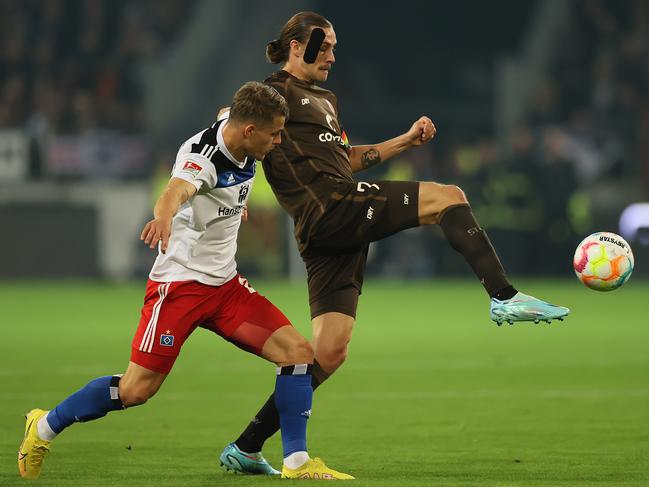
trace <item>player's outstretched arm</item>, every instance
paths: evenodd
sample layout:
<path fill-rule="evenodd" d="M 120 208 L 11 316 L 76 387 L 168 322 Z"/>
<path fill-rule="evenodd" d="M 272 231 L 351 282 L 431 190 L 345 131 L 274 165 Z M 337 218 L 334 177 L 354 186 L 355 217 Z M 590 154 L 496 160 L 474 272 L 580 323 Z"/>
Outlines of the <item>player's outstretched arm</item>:
<path fill-rule="evenodd" d="M 363 170 L 378 164 L 387 160 L 414 146 L 422 145 L 428 142 L 435 136 L 436 128 L 432 121 L 427 116 L 423 116 L 415 122 L 407 132 L 392 139 L 373 145 L 365 145 L 352 147 L 349 155 L 352 171 L 355 172 Z"/>
<path fill-rule="evenodd" d="M 171 232 L 171 224 L 173 218 L 182 204 L 197 192 L 197 188 L 193 184 L 178 178 L 171 178 L 165 190 L 158 199 L 154 208 L 154 219 L 148 222 L 144 227 L 141 234 L 140 239 L 152 249 L 160 242 L 162 253 L 166 252 Z"/>

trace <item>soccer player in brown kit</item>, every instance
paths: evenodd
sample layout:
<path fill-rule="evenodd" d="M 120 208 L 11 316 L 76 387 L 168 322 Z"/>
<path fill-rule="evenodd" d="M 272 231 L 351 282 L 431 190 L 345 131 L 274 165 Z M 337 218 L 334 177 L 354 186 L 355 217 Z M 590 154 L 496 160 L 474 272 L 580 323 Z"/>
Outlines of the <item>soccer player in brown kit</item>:
<path fill-rule="evenodd" d="M 302 11 L 289 19 L 282 29 L 279 38 L 267 44 L 266 54 L 270 63 L 282 65 L 282 69 L 264 81 L 285 96 L 290 108 L 281 143 L 270 152 L 263 162 L 265 174 L 279 202 L 294 220 L 297 245 L 306 265 L 313 333 L 312 344 L 315 355 L 312 383 L 314 390 L 344 362 L 353 329 L 369 244 L 403 230 L 421 225 L 439 224 L 452 247 L 464 257 L 491 299 L 490 317 L 497 323 L 521 321 L 548 321 L 561 319 L 569 313 L 568 308 L 553 305 L 517 291 L 510 283 L 489 239 L 475 218 L 465 194 L 459 187 L 435 182 L 391 181 L 357 182 L 354 173 L 385 161 L 410 148 L 426 144 L 435 136 L 436 128 L 428 117 L 422 116 L 402 135 L 374 145 L 350 146 L 339 121 L 337 96 L 318 85 L 326 80 L 335 61 L 336 33 L 328 20 L 316 13 Z M 224 464 L 237 469 L 232 452 L 260 453 L 265 440 L 279 429 L 278 415 L 272 395 L 239 438 L 225 448 L 221 458 Z M 267 473 L 269 467 L 260 465 L 258 469 L 239 469 L 250 473 Z"/>

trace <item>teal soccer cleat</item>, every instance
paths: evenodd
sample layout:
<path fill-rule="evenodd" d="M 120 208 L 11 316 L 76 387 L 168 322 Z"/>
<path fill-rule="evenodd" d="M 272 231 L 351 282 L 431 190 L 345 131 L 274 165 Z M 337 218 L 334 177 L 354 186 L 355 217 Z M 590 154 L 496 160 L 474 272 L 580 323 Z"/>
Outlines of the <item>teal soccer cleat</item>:
<path fill-rule="evenodd" d="M 499 326 L 504 322 L 511 324 L 522 321 L 532 321 L 536 323 L 543 321 L 549 323 L 554 319 L 561 320 L 571 312 L 568 308 L 551 304 L 540 300 L 534 297 L 519 292 L 510 299 L 501 301 L 495 298 L 491 298 L 490 317 Z"/>
<path fill-rule="evenodd" d="M 230 443 L 224 449 L 220 456 L 220 460 L 221 464 L 227 471 L 232 470 L 236 473 L 259 475 L 280 475 L 280 472 L 274 469 L 266 460 L 260 452 L 252 453 L 243 452 L 237 447 L 235 443 Z"/>

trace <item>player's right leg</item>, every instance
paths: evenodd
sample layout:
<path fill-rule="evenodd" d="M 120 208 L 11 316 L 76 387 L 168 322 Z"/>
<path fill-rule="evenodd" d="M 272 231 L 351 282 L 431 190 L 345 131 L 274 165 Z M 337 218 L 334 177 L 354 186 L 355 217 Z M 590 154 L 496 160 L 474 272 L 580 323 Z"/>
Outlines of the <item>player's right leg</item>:
<path fill-rule="evenodd" d="M 343 364 L 347 357 L 348 351 L 348 345 L 351 340 L 355 318 L 351 316 L 338 312 L 329 312 L 317 316 L 312 321 L 313 336 L 312 340 L 312 344 L 314 351 L 315 359 L 319 364 L 324 373 L 328 377 L 332 374 Z"/>
<path fill-rule="evenodd" d="M 300 364 L 304 364 L 303 373 L 294 379 L 295 384 L 282 384 L 281 392 L 293 387 L 294 399 L 303 404 L 296 407 L 303 412 L 311 409 L 312 387 L 310 383 L 311 379 L 311 369 L 313 361 L 313 351 L 308 341 L 289 324 L 286 318 L 285 325 L 275 330 L 261 346 L 260 356 L 276 364 L 279 370 Z M 280 475 L 279 471 L 274 469 L 263 456 L 261 452 L 263 442 L 257 446 L 256 440 L 253 447 L 250 442 L 242 443 L 232 442 L 225 447 L 220 456 L 221 465 L 227 470 L 232 470 L 236 473 L 270 475 Z M 270 396 L 265 407 L 266 413 L 262 415 L 266 426 L 272 421 L 271 429 L 273 434 L 280 429 L 280 413 L 278 409 L 276 398 L 281 378 L 278 374 L 275 393 Z M 297 423 L 298 432 L 290 431 L 291 438 L 285 439 L 292 442 L 297 439 L 299 447 L 289 455 L 297 451 L 306 452 L 306 441 L 303 445 L 299 438 L 306 436 L 306 419 Z M 245 340 L 243 333 L 238 341 Z M 256 435 L 261 434 L 259 430 L 255 430 Z"/>
<path fill-rule="evenodd" d="M 553 319 L 563 319 L 569 312 L 568 308 L 557 306 L 518 292 L 508 280 L 502 265 L 487 235 L 475 218 L 465 194 L 459 187 L 452 185 L 445 185 L 432 182 L 421 182 L 419 186 L 418 212 L 420 224 L 439 224 L 451 246 L 465 258 L 491 298 L 490 318 L 499 325 L 506 321 L 510 323 L 517 321 L 545 321 L 549 322 Z"/>
<path fill-rule="evenodd" d="M 141 404 L 155 394 L 167 375 L 146 369 L 131 362 L 124 375 L 105 376 L 94 379 L 49 411 L 34 409 L 27 413 L 24 439 L 19 449 L 18 456 L 19 472 L 23 478 L 34 479 L 39 477 L 45 456 L 49 451 L 51 441 L 66 428 L 77 422 L 86 422 L 101 418 L 109 412 Z"/>
<path fill-rule="evenodd" d="M 260 355 L 278 366 L 274 393 L 270 399 L 274 404 L 281 431 L 284 458 L 281 478 L 321 479 L 332 479 L 341 480 L 354 479 L 350 475 L 331 469 L 320 458 L 311 458 L 308 454 L 306 439 L 307 422 L 311 414 L 313 389 L 312 384 L 312 367 L 314 352 L 309 342 L 291 326 L 285 326 L 275 331 L 264 344 Z M 236 471 L 246 473 L 260 473 L 265 474 L 274 473 L 259 451 L 251 454 L 241 450 L 236 444 L 232 443 L 223 451 L 221 458 L 223 465 Z"/>
<path fill-rule="evenodd" d="M 276 394 L 272 394 L 235 442 L 228 444 L 221 455 L 221 461 L 227 467 L 243 473 L 271 474 L 275 471 L 263 458 L 261 451 L 266 440 L 275 434 L 280 428 L 280 414 L 277 407 Z M 312 321 L 313 337 L 311 353 L 315 358 L 309 379 L 313 390 L 323 383 L 345 361 L 347 354 L 347 345 L 350 341 L 355 318 L 339 312 L 329 312 L 315 316 Z M 290 359 L 284 354 L 299 350 L 309 343 L 290 326 L 279 329 L 266 343 L 262 356 L 273 362 L 287 364 L 292 360 L 300 360 L 297 358 Z M 295 333 L 293 345 L 282 336 L 288 329 Z M 350 291 L 358 295 L 358 291 L 350 287 Z M 283 343 L 278 342 L 278 338 L 282 338 Z"/>
<path fill-rule="evenodd" d="M 312 319 L 313 336 L 312 341 L 315 359 L 319 365 L 321 377 L 319 379 L 319 384 L 336 371 L 343 363 L 347 356 L 347 348 L 351 338 L 355 318 L 339 312 L 326 312 Z M 290 465 L 285 461 L 282 473 L 282 478 L 307 479 L 324 479 L 347 480 L 354 479 L 354 477 L 331 469 L 319 458 L 312 458 L 300 465 Z M 282 435 L 285 433 L 282 427 Z"/>
<path fill-rule="evenodd" d="M 307 267 L 316 271 L 309 271 L 309 288 L 313 336 L 313 345 L 315 357 L 312 370 L 311 383 L 314 391 L 343 363 L 347 355 L 347 345 L 351 337 L 359 294 L 359 290 L 348 284 L 361 277 L 363 266 L 358 263 L 364 263 L 364 253 L 359 251 L 359 255 L 342 256 L 328 265 L 320 265 L 329 257 L 309 256 Z M 272 394 L 232 445 L 243 452 L 260 452 L 266 440 L 275 434 L 280 428 L 279 417 L 274 396 Z"/>
<path fill-rule="evenodd" d="M 249 448 L 253 442 L 233 443 L 227 445 L 220 457 L 223 466 L 236 472 L 255 474 L 278 474 L 265 460 L 261 454 L 262 441 L 281 428 L 284 461 L 281 475 L 286 478 L 315 478 L 348 479 L 352 477 L 329 468 L 321 460 L 309 458 L 306 439 L 307 423 L 312 409 L 314 352 L 309 342 L 292 327 L 288 319 L 271 303 L 248 286 L 238 289 L 236 280 L 229 295 L 237 310 L 232 317 L 226 313 L 220 316 L 219 332 L 241 347 L 277 364 L 275 389 L 257 420 L 253 435 L 262 438 L 261 444 Z"/>

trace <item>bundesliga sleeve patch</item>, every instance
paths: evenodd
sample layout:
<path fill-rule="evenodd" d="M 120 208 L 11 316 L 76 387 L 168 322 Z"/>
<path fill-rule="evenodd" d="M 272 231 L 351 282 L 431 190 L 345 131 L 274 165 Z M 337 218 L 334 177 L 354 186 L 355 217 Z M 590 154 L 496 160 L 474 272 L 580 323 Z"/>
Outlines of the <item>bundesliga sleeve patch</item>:
<path fill-rule="evenodd" d="M 196 163 L 192 161 L 186 161 L 184 165 L 181 170 L 181 172 L 185 172 L 192 175 L 195 178 L 202 169 L 202 167 Z"/>

